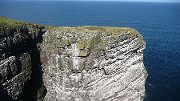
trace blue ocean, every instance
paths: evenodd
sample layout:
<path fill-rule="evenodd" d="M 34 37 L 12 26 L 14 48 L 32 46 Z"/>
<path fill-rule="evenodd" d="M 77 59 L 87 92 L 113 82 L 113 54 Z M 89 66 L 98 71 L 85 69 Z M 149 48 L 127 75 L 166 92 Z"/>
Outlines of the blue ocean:
<path fill-rule="evenodd" d="M 145 101 L 180 101 L 180 3 L 150 3 L 128 2 L 101 2 L 65 1 L 58 2 L 56 1 L 49 1 L 39 2 L 35 1 L 31 2 L 16 1 L 0 1 L 0 16 L 5 16 L 11 18 L 28 22 L 58 26 L 81 26 L 85 25 L 108 26 L 123 26 L 135 28 L 143 35 L 146 42 L 146 48 L 144 52 L 144 63 L 149 75 L 147 80 L 146 87 L 146 96 Z"/>

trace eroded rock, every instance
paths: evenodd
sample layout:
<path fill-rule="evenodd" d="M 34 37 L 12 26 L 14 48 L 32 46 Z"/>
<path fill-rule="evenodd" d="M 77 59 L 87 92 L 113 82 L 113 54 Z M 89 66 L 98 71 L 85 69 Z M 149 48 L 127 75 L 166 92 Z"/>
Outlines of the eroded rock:
<path fill-rule="evenodd" d="M 39 41 L 42 33 L 43 33 L 42 29 L 45 27 L 33 24 L 25 23 L 2 17 L 0 17 L 0 100 L 3 101 L 17 101 L 26 100 L 22 98 L 25 97 L 26 93 L 28 93 L 31 91 L 26 91 L 26 86 L 30 84 L 30 82 L 32 79 L 32 73 L 34 69 L 32 68 L 38 68 L 40 67 L 35 67 L 34 62 L 39 60 L 34 58 L 37 58 L 33 56 L 34 52 L 38 52 L 37 49 L 36 45 Z M 28 95 L 32 96 L 32 93 Z M 32 83 L 30 85 L 34 86 Z M 34 89 L 34 87 L 31 88 Z"/>
<path fill-rule="evenodd" d="M 43 57 L 47 57 L 46 62 L 42 63 L 43 71 L 43 81 L 45 86 L 47 90 L 47 93 L 44 100 L 47 101 L 104 101 L 143 101 L 145 94 L 145 81 L 147 77 L 147 73 L 144 67 L 143 60 L 143 51 L 145 47 L 145 43 L 142 38 L 142 37 L 136 30 L 129 28 L 98 27 L 77 27 L 69 28 L 59 28 L 48 30 L 44 35 L 44 41 L 41 46 L 43 53 Z M 69 37 L 68 45 L 63 45 L 67 36 Z M 60 54 L 59 54 L 58 50 L 61 50 Z M 57 42 L 60 46 L 62 47 L 57 46 Z M 61 36 L 61 38 L 58 37 Z"/>

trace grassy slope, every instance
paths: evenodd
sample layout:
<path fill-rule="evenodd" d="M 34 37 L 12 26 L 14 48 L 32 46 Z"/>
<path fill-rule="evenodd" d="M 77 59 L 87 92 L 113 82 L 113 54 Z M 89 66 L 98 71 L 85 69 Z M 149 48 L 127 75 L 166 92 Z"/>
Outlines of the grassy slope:
<path fill-rule="evenodd" d="M 16 20 L 4 17 L 0 16 L 0 27 L 3 28 L 9 29 L 14 28 L 16 28 L 24 26 L 35 26 L 40 24 L 38 24 L 28 23 Z"/>

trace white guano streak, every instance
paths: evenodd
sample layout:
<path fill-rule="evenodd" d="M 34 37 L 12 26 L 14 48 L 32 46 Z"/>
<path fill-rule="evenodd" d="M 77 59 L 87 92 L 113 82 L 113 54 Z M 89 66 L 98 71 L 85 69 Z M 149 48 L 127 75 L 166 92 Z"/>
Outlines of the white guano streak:
<path fill-rule="evenodd" d="M 77 56 L 79 55 L 79 51 L 76 44 L 72 44 L 72 59 L 73 65 L 73 69 L 78 70 L 79 68 L 79 58 Z M 76 75 L 76 81 L 78 81 L 78 77 Z"/>

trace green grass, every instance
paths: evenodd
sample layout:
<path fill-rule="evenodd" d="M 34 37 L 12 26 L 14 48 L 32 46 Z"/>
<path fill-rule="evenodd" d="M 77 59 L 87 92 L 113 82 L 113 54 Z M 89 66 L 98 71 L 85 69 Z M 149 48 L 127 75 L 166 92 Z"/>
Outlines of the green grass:
<path fill-rule="evenodd" d="M 115 36 L 119 35 L 124 32 L 131 31 L 135 30 L 134 29 L 126 27 L 117 27 L 103 26 L 86 26 L 72 27 L 58 27 L 48 26 L 47 29 L 50 30 L 58 30 L 64 32 L 73 32 L 71 33 L 76 32 L 81 32 L 96 33 L 104 32 L 107 33 L 108 35 L 112 35 Z"/>
<path fill-rule="evenodd" d="M 80 56 L 86 56 L 88 55 L 87 49 L 91 51 L 88 52 L 92 53 L 93 52 L 96 56 L 100 55 L 102 51 L 106 49 L 108 40 L 107 36 L 110 36 L 114 38 L 110 39 L 113 40 L 115 43 L 119 41 L 119 37 L 123 34 L 127 34 L 130 40 L 131 39 L 138 38 L 139 47 L 140 46 L 142 46 L 143 42 L 143 38 L 141 34 L 136 30 L 132 28 L 126 27 L 119 27 L 101 26 L 88 26 L 70 27 L 58 27 L 49 26 L 45 27 L 50 31 L 50 34 L 48 34 L 48 43 L 45 44 L 51 44 L 50 46 L 54 44 L 52 43 L 56 43 L 56 48 L 70 46 L 72 43 L 74 40 L 77 44 L 77 47 L 80 51 L 81 49 Z M 66 38 L 60 38 L 60 39 L 56 37 L 57 35 L 57 33 L 52 33 L 55 31 L 59 31 L 58 35 L 68 37 L 69 35 L 73 36 L 71 38 L 67 40 Z M 105 37 L 102 36 L 105 35 Z M 68 34 L 69 33 L 71 34 Z M 73 38 L 73 41 L 72 40 Z"/>
<path fill-rule="evenodd" d="M 77 45 L 79 49 L 91 49 L 98 50 L 93 47 L 96 47 L 98 45 L 101 50 L 105 49 L 107 44 L 106 42 L 107 40 L 103 38 L 103 33 L 107 35 L 107 36 L 111 36 L 115 38 L 113 39 L 118 39 L 120 35 L 125 33 L 126 34 L 128 35 L 130 39 L 138 38 L 139 44 L 140 45 L 144 44 L 143 43 L 143 38 L 141 34 L 136 30 L 132 28 L 126 27 L 120 27 L 102 26 L 88 26 L 70 27 L 60 27 L 48 26 L 37 24 L 28 23 L 16 20 L 15 20 L 0 16 L 0 27 L 8 29 L 21 27 L 24 26 L 28 27 L 29 30 L 33 32 L 35 27 L 40 26 L 45 26 L 46 29 L 51 31 L 52 30 L 57 30 L 61 32 L 61 36 L 64 36 L 64 34 L 67 38 L 68 34 L 66 33 L 71 33 L 73 37 L 64 39 L 60 38 L 57 38 L 56 34 L 52 32 L 52 33 L 48 35 L 48 43 L 44 43 L 47 45 L 48 44 L 55 44 L 55 47 L 59 48 L 62 47 L 70 46 L 73 43 L 77 41 Z M 50 47 L 48 48 L 52 51 L 53 51 Z M 78 33 L 80 33 L 76 36 L 74 36 Z M 87 38 L 88 39 L 83 38 L 86 36 Z M 87 53 L 85 52 L 84 52 L 83 55 Z M 85 35 L 87 34 L 87 36 Z M 84 34 L 81 34 L 82 33 Z"/>
<path fill-rule="evenodd" d="M 0 27 L 5 28 L 11 28 L 20 27 L 24 25 L 25 25 L 25 23 L 15 20 L 10 19 L 5 17 L 1 17 L 0 15 Z"/>
<path fill-rule="evenodd" d="M 0 16 L 0 27 L 3 28 L 9 29 L 22 27 L 23 26 L 35 27 L 40 26 L 44 26 L 44 25 L 29 23 L 25 22 L 12 19 L 5 17 Z"/>
<path fill-rule="evenodd" d="M 116 37 L 117 36 L 121 35 L 122 33 L 126 33 L 139 34 L 135 29 L 127 27 L 119 27 L 103 26 L 87 26 L 71 27 L 59 27 L 47 26 L 47 29 L 50 30 L 57 30 L 63 32 L 73 32 L 71 33 L 76 32 L 84 32 L 93 33 L 91 34 L 96 33 L 101 33 L 103 32 L 107 34 L 107 35 L 111 35 Z"/>
<path fill-rule="evenodd" d="M 50 26 L 46 26 L 46 29 L 51 30 L 58 30 L 64 33 L 68 33 L 69 32 L 73 33 L 80 32 L 85 32 L 93 34 L 102 33 L 104 32 L 105 33 L 109 36 L 112 35 L 110 36 L 116 37 L 120 36 L 123 33 L 130 33 L 128 34 L 133 40 L 133 38 L 138 37 L 139 42 L 141 43 L 143 42 L 143 38 L 141 34 L 136 30 L 132 28 L 126 27 L 119 27 L 103 26 L 87 26 L 71 27 L 58 27 Z M 31 27 L 36 26 L 40 24 L 25 23 L 25 22 L 15 20 L 0 16 L 0 27 L 5 28 L 10 28 L 8 29 L 15 28 L 23 26 L 33 26 Z M 70 42 L 66 41 L 66 45 L 69 45 L 69 43 Z"/>
<path fill-rule="evenodd" d="M 64 33 L 69 33 L 67 32 L 76 33 L 81 32 L 93 34 L 106 33 L 108 37 L 109 36 L 112 36 L 118 38 L 121 34 L 125 33 L 128 34 L 129 38 L 131 39 L 138 38 L 138 39 L 140 46 L 143 42 L 143 38 L 141 34 L 136 30 L 134 28 L 124 27 L 119 27 L 103 26 L 87 26 L 71 27 L 59 27 L 47 26 L 47 29 L 50 30 L 56 30 L 60 31 Z M 80 48 L 85 48 L 84 43 L 86 43 L 86 41 L 85 40 L 81 40 L 83 41 L 78 43 L 80 44 L 78 44 Z"/>

